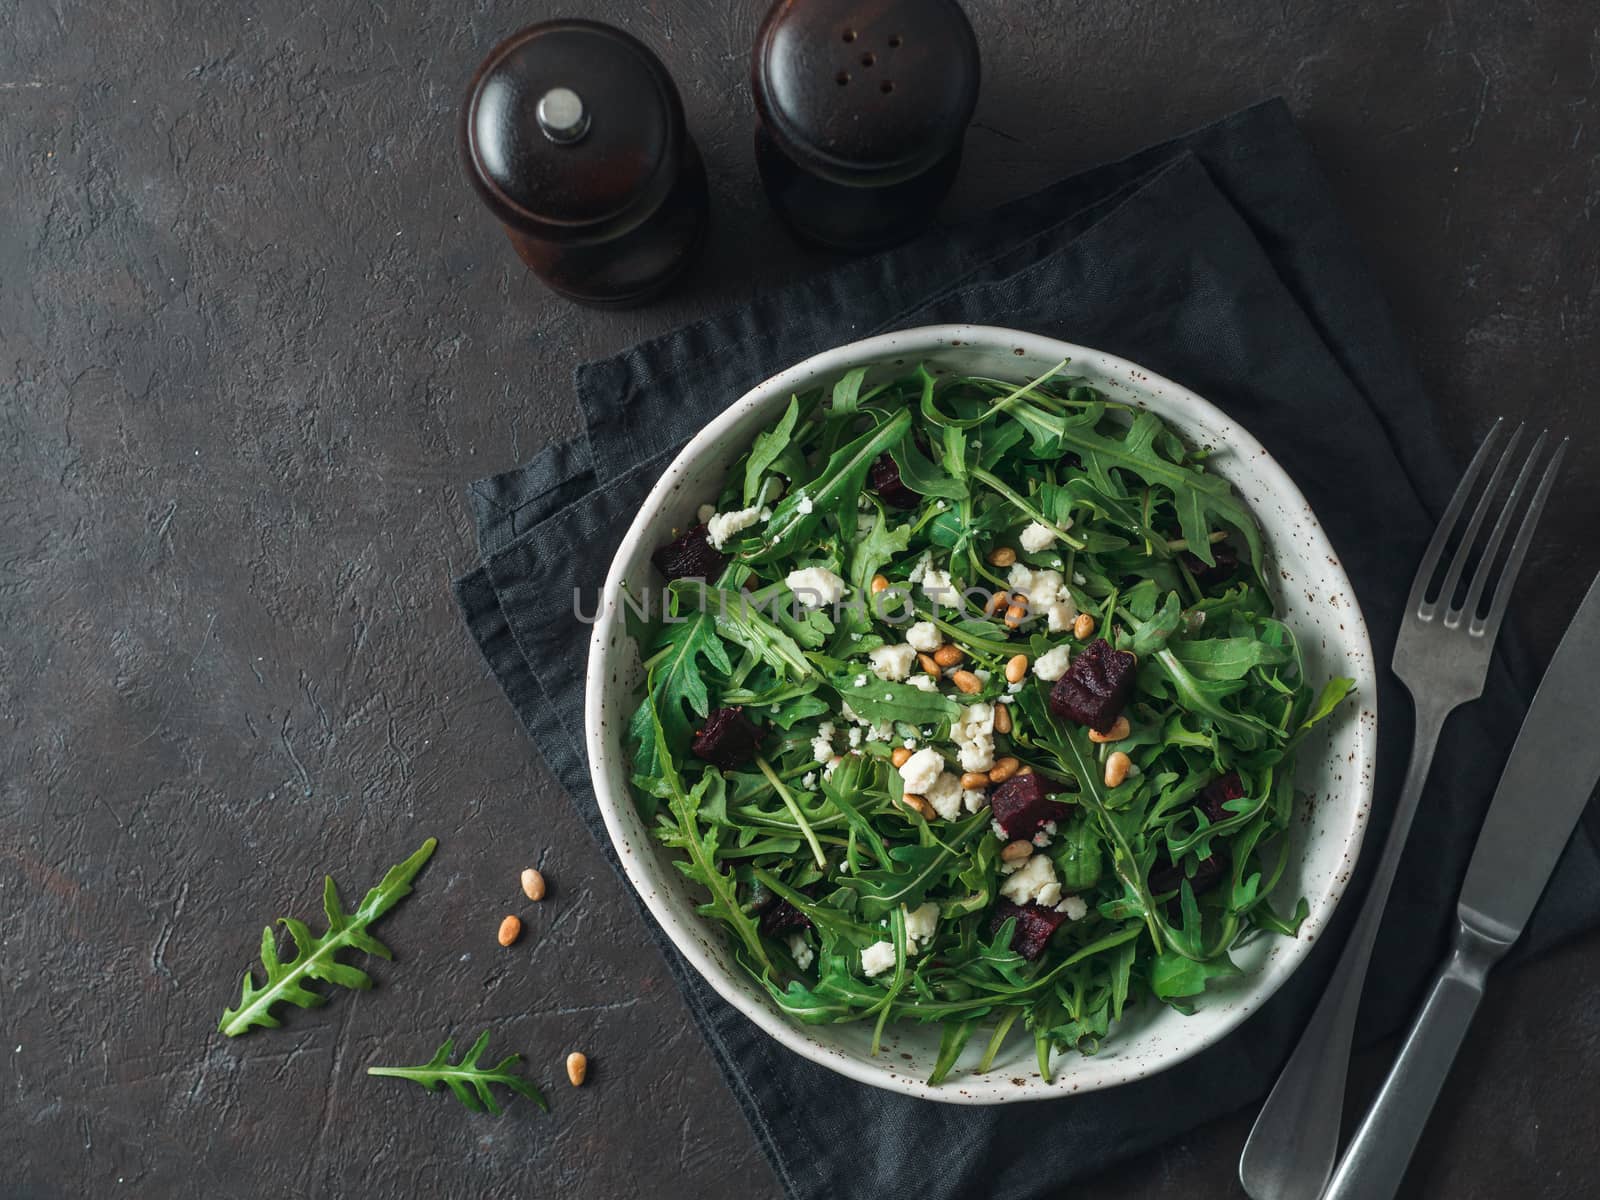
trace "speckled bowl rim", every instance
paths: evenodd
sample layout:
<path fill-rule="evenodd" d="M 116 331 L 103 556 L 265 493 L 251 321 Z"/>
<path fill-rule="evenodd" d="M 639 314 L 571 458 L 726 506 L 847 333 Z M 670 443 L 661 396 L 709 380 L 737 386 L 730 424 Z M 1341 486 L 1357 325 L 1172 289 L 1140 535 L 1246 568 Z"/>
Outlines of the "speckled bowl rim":
<path fill-rule="evenodd" d="M 1303 494 L 1260 443 L 1226 414 L 1190 390 L 1115 355 L 1047 337 L 994 326 L 938 324 L 874 336 L 816 354 L 756 385 L 705 426 L 672 461 L 642 504 L 608 570 L 591 639 L 586 675 L 585 735 L 591 778 L 603 820 L 626 875 L 675 946 L 719 995 L 782 1045 L 816 1063 L 866 1085 L 945 1103 L 992 1104 L 1037 1100 L 1092 1091 L 1151 1076 L 1186 1060 L 1228 1035 L 1264 1004 L 1303 962 L 1341 899 L 1361 846 L 1371 808 L 1377 732 L 1376 683 L 1370 638 L 1352 585 Z M 609 645 L 627 647 L 621 602 L 625 570 L 691 465 L 718 445 L 750 409 L 780 400 L 864 364 L 916 358 L 962 346 L 1054 363 L 1068 357 L 1077 369 L 1122 382 L 1154 411 L 1220 431 L 1214 443 L 1248 468 L 1284 509 L 1305 515 L 1294 527 L 1315 555 L 1325 559 L 1343 639 L 1355 648 L 1341 660 L 1341 673 L 1354 677 L 1361 711 L 1353 733 L 1355 745 L 1337 799 L 1348 807 L 1335 844 L 1315 848 L 1315 860 L 1341 855 L 1326 892 L 1315 900 L 1297 938 L 1282 940 L 1209 1030 L 1197 1027 L 1194 1038 L 1169 1039 L 1152 1053 L 1089 1058 L 1070 1071 L 1060 1059 L 1052 1082 L 1033 1072 L 1022 1078 L 998 1069 L 983 1076 L 957 1072 L 937 1088 L 902 1071 L 888 1052 L 874 1059 L 819 1042 L 762 996 L 746 992 L 734 972 L 713 959 L 702 942 L 708 924 L 691 909 L 687 920 L 666 903 L 641 856 L 664 853 L 647 837 L 621 770 L 622 786 L 614 789 L 604 767 L 612 755 L 625 755 L 620 728 L 613 733 L 604 720 L 607 687 L 622 685 Z M 1313 847 L 1307 845 L 1302 861 L 1313 862 Z M 1271 530 L 1261 519 L 1271 548 Z"/>

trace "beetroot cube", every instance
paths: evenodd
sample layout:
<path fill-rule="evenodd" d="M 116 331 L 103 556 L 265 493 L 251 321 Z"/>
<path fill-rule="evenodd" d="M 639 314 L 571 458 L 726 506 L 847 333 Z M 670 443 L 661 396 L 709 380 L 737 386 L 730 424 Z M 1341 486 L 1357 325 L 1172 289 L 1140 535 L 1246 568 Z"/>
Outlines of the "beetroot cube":
<path fill-rule="evenodd" d="M 710 543 L 706 523 L 694 526 L 674 541 L 658 548 L 652 555 L 652 561 L 669 581 L 686 578 L 716 580 L 729 560 Z"/>
<path fill-rule="evenodd" d="M 1046 781 L 1034 773 L 1013 775 L 990 794 L 991 816 L 1010 839 L 1031 839 L 1047 821 L 1065 819 L 1069 810 L 1065 804 L 1048 798 Z"/>
<path fill-rule="evenodd" d="M 1050 709 L 1057 715 L 1104 733 L 1111 730 L 1133 690 L 1138 659 L 1130 652 L 1114 650 L 1104 638 L 1097 638 L 1082 651 L 1056 683 L 1049 696 Z"/>
<path fill-rule="evenodd" d="M 915 509 L 921 502 L 921 496 L 902 481 L 898 465 L 888 453 L 883 453 L 875 460 L 869 472 L 869 485 L 887 505 L 901 509 Z"/>
<path fill-rule="evenodd" d="M 1010 947 L 1028 961 L 1036 960 L 1060 925 L 1066 920 L 1066 914 L 1056 912 L 1051 908 L 1044 908 L 1032 902 L 1021 907 L 1003 897 L 994 904 L 989 929 L 991 937 L 1006 920 L 1015 917 L 1017 921 Z"/>
<path fill-rule="evenodd" d="M 1188 877 L 1193 891 L 1197 897 L 1217 886 L 1231 867 L 1231 859 L 1225 847 L 1217 845 L 1209 858 L 1199 861 L 1194 875 Z M 1158 895 L 1179 890 L 1182 880 L 1186 877 L 1182 865 L 1172 863 L 1164 854 L 1151 869 L 1148 881 L 1151 892 Z M 1177 912 L 1176 898 L 1168 912 Z"/>
<path fill-rule="evenodd" d="M 761 933 L 768 936 L 778 936 L 793 931 L 810 927 L 812 923 L 808 917 L 786 900 L 779 898 L 772 901 L 760 914 L 759 927 Z"/>
<path fill-rule="evenodd" d="M 1211 545 L 1214 564 L 1208 565 L 1190 551 L 1183 551 L 1180 555 L 1180 560 L 1201 587 L 1205 588 L 1224 582 L 1236 573 L 1239 563 L 1237 551 L 1226 541 Z"/>
<path fill-rule="evenodd" d="M 1223 807 L 1226 802 L 1245 796 L 1245 790 L 1240 777 L 1236 771 L 1231 771 L 1206 785 L 1195 802 L 1213 824 L 1231 815 Z"/>
<path fill-rule="evenodd" d="M 722 769 L 731 769 L 750 760 L 755 754 L 762 737 L 762 731 L 744 714 L 743 707 L 718 708 L 710 713 L 702 729 L 696 733 L 691 749 L 696 756 Z"/>

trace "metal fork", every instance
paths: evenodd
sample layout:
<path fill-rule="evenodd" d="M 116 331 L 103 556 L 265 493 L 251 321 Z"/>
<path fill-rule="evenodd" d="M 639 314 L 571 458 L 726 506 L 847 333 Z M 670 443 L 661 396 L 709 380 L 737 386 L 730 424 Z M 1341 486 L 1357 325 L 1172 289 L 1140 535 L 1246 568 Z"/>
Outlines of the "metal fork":
<path fill-rule="evenodd" d="M 1504 420 L 1497 420 L 1475 455 L 1436 529 L 1413 583 L 1393 659 L 1393 670 L 1414 699 L 1414 739 L 1407 773 L 1375 877 L 1331 981 L 1256 1122 L 1240 1159 L 1240 1180 L 1252 1200 L 1316 1200 L 1329 1180 L 1337 1155 L 1351 1043 L 1364 982 L 1382 916 L 1444 722 L 1454 709 L 1481 696 L 1492 650 L 1532 536 L 1566 448 L 1564 441 L 1556 448 L 1529 500 L 1528 491 L 1547 436 L 1542 432 L 1522 466 L 1474 563 L 1475 546 L 1524 430 L 1520 424 L 1506 442 L 1465 527 L 1436 593 L 1431 587 L 1454 531 L 1499 436 Z M 1518 510 L 1524 517 L 1493 587 L 1487 614 L 1478 614 L 1503 541 Z M 1468 569 L 1465 599 L 1457 606 L 1453 600 Z"/>

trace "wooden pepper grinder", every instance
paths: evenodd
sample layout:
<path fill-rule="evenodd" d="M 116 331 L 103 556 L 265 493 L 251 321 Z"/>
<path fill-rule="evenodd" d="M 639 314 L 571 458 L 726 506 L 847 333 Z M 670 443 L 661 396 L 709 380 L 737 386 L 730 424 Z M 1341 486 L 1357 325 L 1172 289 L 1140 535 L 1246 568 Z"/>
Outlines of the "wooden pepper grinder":
<path fill-rule="evenodd" d="M 687 131 L 680 96 L 659 58 L 631 35 L 597 22 L 573 19 L 535 24 L 509 37 L 492 50 L 473 77 L 462 113 L 461 142 L 470 182 L 506 231 L 518 255 L 552 290 L 579 303 L 609 307 L 633 306 L 657 296 L 685 270 L 703 242 L 707 219 L 707 185 L 702 159 Z"/>
<path fill-rule="evenodd" d="M 866 251 L 905 241 L 922 229 L 953 182 L 959 165 L 964 134 L 975 108 L 980 74 L 978 48 L 971 26 L 955 0 L 780 0 L 769 11 L 757 35 L 752 64 L 752 88 L 759 119 L 756 135 L 756 160 L 772 204 L 800 238 L 835 250 Z"/>

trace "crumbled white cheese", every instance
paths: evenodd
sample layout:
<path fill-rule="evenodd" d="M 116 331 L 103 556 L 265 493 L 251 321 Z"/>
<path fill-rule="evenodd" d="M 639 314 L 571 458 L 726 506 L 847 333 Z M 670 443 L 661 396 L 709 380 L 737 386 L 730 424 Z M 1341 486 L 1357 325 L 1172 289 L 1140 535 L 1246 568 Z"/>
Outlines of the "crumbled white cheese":
<path fill-rule="evenodd" d="M 938 688 L 937 680 L 933 677 L 920 672 L 908 679 L 909 685 L 925 692 L 936 692 Z"/>
<path fill-rule="evenodd" d="M 988 804 L 988 796 L 986 791 L 979 789 L 968 789 L 963 791 L 963 803 L 967 812 L 974 813 Z"/>
<path fill-rule="evenodd" d="M 916 908 L 905 912 L 905 927 L 908 940 L 925 945 L 934 938 L 940 913 L 938 903 L 929 901 Z"/>
<path fill-rule="evenodd" d="M 862 950 L 861 959 L 863 972 L 869 977 L 873 977 L 893 969 L 896 963 L 895 945 L 889 941 L 879 941 Z"/>
<path fill-rule="evenodd" d="M 1069 631 L 1080 611 L 1070 595 L 1063 593 L 1064 598 L 1046 608 L 1048 632 L 1059 633 Z"/>
<path fill-rule="evenodd" d="M 917 651 L 927 653 L 935 652 L 942 643 L 942 637 L 936 625 L 930 621 L 920 621 L 910 626 L 906 634 L 906 642 Z"/>
<path fill-rule="evenodd" d="M 843 761 L 843 757 L 835 754 L 825 763 L 823 774 L 824 779 L 831 778 L 835 771 Z"/>
<path fill-rule="evenodd" d="M 1018 905 L 1024 905 L 1037 899 L 1049 889 L 1054 889 L 1051 905 L 1060 900 L 1060 889 L 1053 862 L 1047 855 L 1033 854 L 1020 869 L 1015 872 L 1000 885 L 1000 894 Z"/>
<path fill-rule="evenodd" d="M 901 643 L 881 647 L 870 651 L 868 657 L 874 673 L 883 680 L 899 681 L 906 679 L 916 663 L 916 650 L 909 644 Z"/>
<path fill-rule="evenodd" d="M 926 790 L 922 793 L 941 818 L 947 820 L 955 820 L 960 814 L 963 797 L 958 775 L 948 771 L 943 771 Z"/>
<path fill-rule="evenodd" d="M 702 504 L 697 511 L 697 519 L 701 524 L 705 524 L 709 522 L 716 512 L 714 505 L 710 504 Z"/>
<path fill-rule="evenodd" d="M 954 607 L 959 599 L 953 586 L 949 572 L 930 567 L 924 574 L 921 584 L 921 591 L 937 609 L 945 606 Z"/>
<path fill-rule="evenodd" d="M 853 686 L 857 688 L 861 688 L 866 686 L 868 676 L 864 673 L 860 673 L 853 679 Z M 856 717 L 856 721 L 862 718 Z"/>
<path fill-rule="evenodd" d="M 1080 920 L 1087 914 L 1088 908 L 1087 903 L 1080 897 L 1076 895 L 1068 895 L 1060 903 L 1055 906 L 1055 911 L 1066 914 L 1068 919 L 1074 921 Z"/>
<path fill-rule="evenodd" d="M 848 731 L 847 737 L 849 745 L 852 749 L 859 748 L 861 744 L 863 732 L 861 726 L 852 726 Z"/>
<path fill-rule="evenodd" d="M 1009 835 L 997 820 L 992 819 L 990 826 L 995 837 L 1003 841 L 1010 841 Z"/>
<path fill-rule="evenodd" d="M 745 509 L 722 513 L 715 513 L 707 521 L 707 536 L 712 545 L 719 550 L 723 549 L 726 541 L 745 529 L 757 523 L 762 518 L 759 507 L 753 506 Z"/>
<path fill-rule="evenodd" d="M 1053 531 L 1040 522 L 1035 521 L 1030 523 L 1020 536 L 1019 540 L 1023 549 L 1032 553 L 1043 552 L 1053 545 L 1057 539 Z"/>
<path fill-rule="evenodd" d="M 1066 645 L 1058 645 L 1037 658 L 1033 666 L 1034 675 L 1045 681 L 1053 682 L 1059 679 L 1068 669 L 1070 657 L 1070 648 Z"/>
<path fill-rule="evenodd" d="M 1072 582 L 1080 587 L 1085 585 L 1087 581 L 1086 577 L 1081 572 L 1074 572 L 1072 576 Z"/>
<path fill-rule="evenodd" d="M 804 514 L 809 514 L 813 512 L 814 508 L 814 504 L 811 498 L 802 493 L 799 498 L 796 506 L 799 513 Z"/>
<path fill-rule="evenodd" d="M 915 739 L 911 738 L 905 738 L 902 743 L 903 748 L 914 751 L 917 747 L 917 743 Z"/>
<path fill-rule="evenodd" d="M 1036 902 L 1042 907 L 1053 907 L 1061 900 L 1062 894 L 1059 882 L 1052 882 L 1040 888 L 1036 894 Z"/>
<path fill-rule="evenodd" d="M 1022 563 L 1016 563 L 1009 569 L 1008 584 L 1013 593 L 1020 593 L 1027 599 L 1027 606 L 1031 615 L 1044 612 L 1063 599 L 1063 579 L 1059 571 L 1045 569 L 1035 570 Z"/>
<path fill-rule="evenodd" d="M 912 568 L 908 575 L 909 582 L 914 585 L 922 581 L 931 565 L 932 553 L 927 550 Z"/>
<path fill-rule="evenodd" d="M 952 723 L 951 734 L 959 748 L 959 759 L 963 771 L 974 772 L 987 771 L 994 766 L 993 706 L 987 703 L 976 703 L 965 707 L 959 717 Z"/>
<path fill-rule="evenodd" d="M 892 722 L 886 720 L 872 723 L 866 734 L 867 741 L 889 742 L 895 739 L 895 732 Z"/>
<path fill-rule="evenodd" d="M 802 778 L 801 783 L 803 788 L 810 789 L 815 787 L 817 780 L 817 773 L 813 771 L 805 774 Z"/>
<path fill-rule="evenodd" d="M 788 573 L 785 582 L 803 607 L 814 608 L 837 602 L 844 593 L 846 585 L 842 578 L 828 569 L 819 567 L 808 567 Z"/>
<path fill-rule="evenodd" d="M 832 740 L 836 733 L 835 725 L 830 721 L 825 721 L 819 724 L 818 731 L 812 742 L 812 751 L 814 759 L 818 762 L 827 763 L 834 755 Z"/>
<path fill-rule="evenodd" d="M 1020 681 L 1016 683 L 1008 683 L 1006 695 L 999 697 L 999 703 L 1014 703 L 1014 699 L 1015 695 L 1021 692 L 1025 686 L 1024 682 Z"/>
<path fill-rule="evenodd" d="M 932 787 L 944 770 L 944 758 L 933 748 L 924 748 L 911 756 L 899 769 L 905 792 L 926 796 L 928 788 Z"/>
<path fill-rule="evenodd" d="M 814 960 L 814 951 L 806 941 L 802 933 L 797 932 L 790 935 L 787 940 L 788 946 L 798 968 L 802 970 L 808 969 Z"/>

